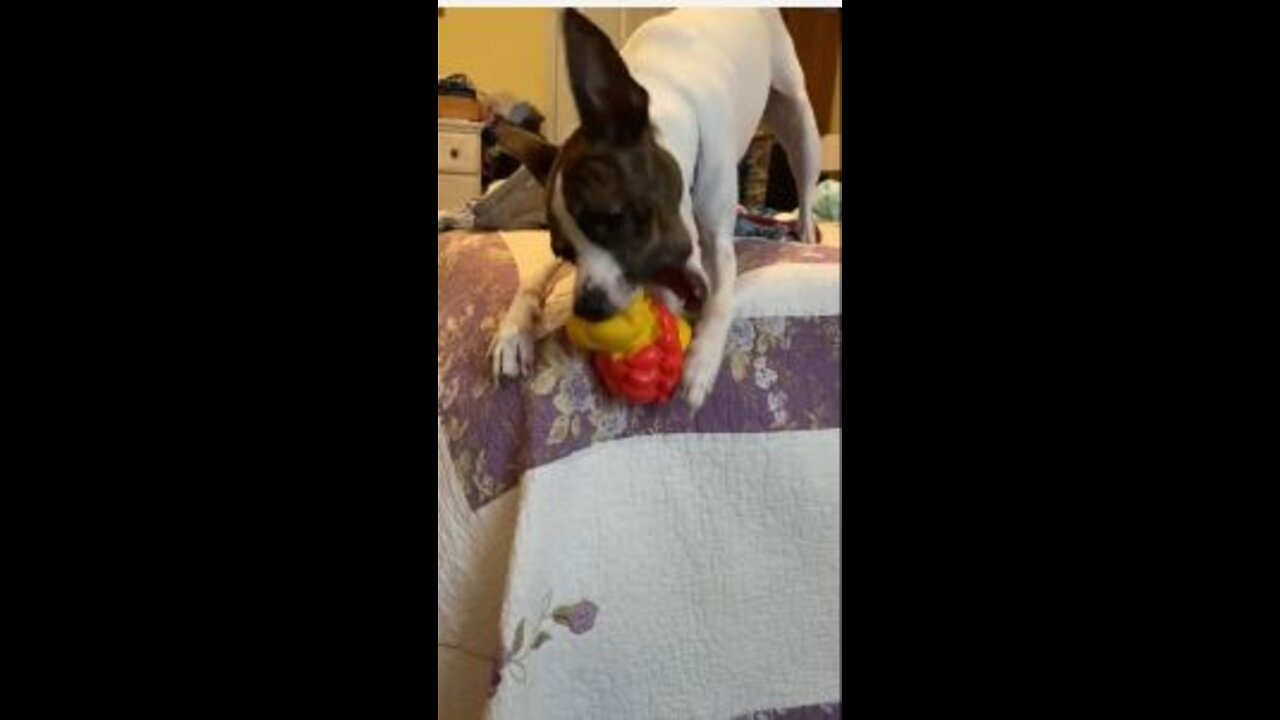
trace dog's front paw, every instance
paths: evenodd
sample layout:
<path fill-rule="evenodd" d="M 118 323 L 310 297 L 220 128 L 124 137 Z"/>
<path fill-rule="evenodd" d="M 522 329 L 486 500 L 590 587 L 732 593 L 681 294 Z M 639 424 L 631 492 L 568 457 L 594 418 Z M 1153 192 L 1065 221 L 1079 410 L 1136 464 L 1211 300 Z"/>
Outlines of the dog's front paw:
<path fill-rule="evenodd" d="M 695 342 L 685 360 L 682 383 L 683 393 L 687 402 L 695 411 L 701 407 L 714 387 L 723 360 L 723 348 L 714 349 L 702 344 Z"/>
<path fill-rule="evenodd" d="M 491 350 L 494 377 L 497 382 L 504 378 L 517 378 L 527 374 L 532 370 L 534 359 L 534 343 L 532 333 L 527 329 L 512 328 L 504 325 L 495 337 Z"/>

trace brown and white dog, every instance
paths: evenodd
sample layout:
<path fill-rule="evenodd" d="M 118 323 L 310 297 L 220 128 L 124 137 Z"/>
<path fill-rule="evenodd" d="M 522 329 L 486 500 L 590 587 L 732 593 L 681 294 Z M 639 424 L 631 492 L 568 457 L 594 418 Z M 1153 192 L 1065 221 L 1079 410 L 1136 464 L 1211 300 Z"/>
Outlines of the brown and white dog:
<path fill-rule="evenodd" d="M 820 144 L 816 122 L 792 41 L 777 9 L 681 9 L 643 24 L 619 54 L 606 35 L 576 10 L 566 10 L 563 19 L 570 81 L 581 124 L 560 149 L 512 126 L 499 131 L 499 144 L 521 161 L 545 187 L 552 248 L 559 259 L 576 265 L 574 312 L 587 320 L 601 320 L 625 308 L 640 288 L 647 288 L 671 306 L 697 315 L 694 339 L 685 362 L 683 392 L 691 407 L 700 407 L 715 384 L 734 311 L 734 289 L 737 273 L 733 239 L 738 201 L 738 165 L 762 119 L 772 130 L 790 159 L 798 191 L 801 239 L 813 243 L 812 198 L 819 174 Z M 559 263 L 521 289 L 495 337 L 492 352 L 495 376 L 516 377 L 529 372 L 533 361 L 533 333 L 547 285 Z"/>

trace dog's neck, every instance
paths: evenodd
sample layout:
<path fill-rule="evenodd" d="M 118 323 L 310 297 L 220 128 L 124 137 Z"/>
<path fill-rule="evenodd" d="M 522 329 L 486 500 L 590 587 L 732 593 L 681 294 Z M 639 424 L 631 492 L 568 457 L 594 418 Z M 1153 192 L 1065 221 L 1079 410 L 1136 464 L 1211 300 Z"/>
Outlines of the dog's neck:
<path fill-rule="evenodd" d="M 630 67 L 633 77 L 649 93 L 649 118 L 656 142 L 674 158 L 680 168 L 685 192 L 689 191 L 693 180 L 698 151 L 698 135 L 697 118 L 690 105 L 662 79 L 645 73 L 644 68 Z"/>
<path fill-rule="evenodd" d="M 641 63 L 628 63 L 630 71 L 635 79 L 649 94 L 649 119 L 656 144 L 670 154 L 680 168 L 682 187 L 681 213 L 692 241 L 692 252 L 686 264 L 687 272 L 698 276 L 704 295 L 709 282 L 702 262 L 703 251 L 693 219 L 691 196 L 699 149 L 699 134 L 697 117 L 691 105 L 658 73 L 648 74 Z M 675 312 L 681 310 L 673 303 L 668 303 Z M 700 306 L 703 297 L 699 297 L 693 305 Z"/>

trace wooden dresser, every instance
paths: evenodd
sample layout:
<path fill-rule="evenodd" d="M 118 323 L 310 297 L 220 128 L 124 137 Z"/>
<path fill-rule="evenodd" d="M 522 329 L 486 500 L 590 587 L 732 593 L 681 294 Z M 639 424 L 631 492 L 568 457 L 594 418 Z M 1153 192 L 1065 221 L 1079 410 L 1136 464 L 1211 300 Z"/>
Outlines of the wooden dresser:
<path fill-rule="evenodd" d="M 479 123 L 439 118 L 438 123 L 437 154 L 438 158 L 438 210 L 452 210 L 462 207 L 469 201 L 480 196 L 482 163 L 480 134 L 483 126 Z"/>

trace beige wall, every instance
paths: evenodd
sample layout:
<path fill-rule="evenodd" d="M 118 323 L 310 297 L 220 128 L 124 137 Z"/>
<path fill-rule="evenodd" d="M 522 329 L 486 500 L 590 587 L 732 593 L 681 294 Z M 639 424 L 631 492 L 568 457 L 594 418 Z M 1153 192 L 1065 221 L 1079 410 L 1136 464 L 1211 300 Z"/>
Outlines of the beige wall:
<path fill-rule="evenodd" d="M 533 103 L 554 123 L 556 94 L 552 69 L 552 44 L 555 38 L 554 8 L 448 8 L 443 18 L 438 18 L 438 72 L 442 74 L 465 73 L 485 92 L 506 92 Z M 842 56 L 837 72 L 830 133 L 842 133 L 841 94 Z M 635 24 L 661 11 L 636 11 Z"/>
<path fill-rule="evenodd" d="M 549 8 L 495 9 L 472 8 L 447 8 L 443 18 L 438 18 L 438 74 L 466 73 L 483 93 L 505 92 L 532 103 L 550 117 L 552 102 L 551 44 L 553 36 L 553 10 Z"/>

